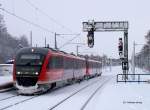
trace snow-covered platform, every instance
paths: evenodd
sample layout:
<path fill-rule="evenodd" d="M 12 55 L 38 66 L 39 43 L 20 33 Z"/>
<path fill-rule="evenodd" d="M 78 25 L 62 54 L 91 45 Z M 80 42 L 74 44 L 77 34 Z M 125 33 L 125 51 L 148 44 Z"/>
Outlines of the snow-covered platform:
<path fill-rule="evenodd" d="M 6 76 L 0 76 L 0 85 L 10 82 L 14 81 L 13 80 L 12 75 L 8 75 Z"/>
<path fill-rule="evenodd" d="M 11 64 L 0 64 L 0 85 L 10 82 L 14 81 L 11 79 L 13 78 L 12 75 L 13 69 L 13 65 Z"/>
<path fill-rule="evenodd" d="M 13 88 L 13 78 L 12 74 L 6 74 L 8 75 L 4 75 L 0 76 L 0 93 L 3 92 L 10 90 Z"/>
<path fill-rule="evenodd" d="M 0 64 L 0 92 L 3 92 L 11 89 L 12 87 L 13 89 L 13 78 L 12 74 L 13 70 L 13 64 Z"/>

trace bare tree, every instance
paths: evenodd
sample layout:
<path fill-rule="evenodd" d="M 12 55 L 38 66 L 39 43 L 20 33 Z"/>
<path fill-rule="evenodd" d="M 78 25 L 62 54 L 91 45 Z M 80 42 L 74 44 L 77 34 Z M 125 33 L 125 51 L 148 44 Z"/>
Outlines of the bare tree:
<path fill-rule="evenodd" d="M 26 36 L 24 35 L 20 36 L 20 38 L 14 37 L 7 32 L 7 28 L 6 28 L 4 20 L 2 15 L 0 15 L 0 63 L 3 63 L 9 59 L 13 59 L 15 56 L 15 55 L 18 45 L 23 45 L 21 46 L 25 47 L 29 46 L 29 44 Z"/>

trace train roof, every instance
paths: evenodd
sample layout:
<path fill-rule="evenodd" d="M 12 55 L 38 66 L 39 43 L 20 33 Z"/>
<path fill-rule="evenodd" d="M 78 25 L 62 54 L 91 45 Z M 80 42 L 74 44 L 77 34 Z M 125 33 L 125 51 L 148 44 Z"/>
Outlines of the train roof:
<path fill-rule="evenodd" d="M 88 59 L 88 61 L 93 62 L 101 63 L 103 62 L 91 59 Z"/>
<path fill-rule="evenodd" d="M 68 57 L 80 59 L 82 59 L 82 60 L 86 58 L 84 58 L 79 56 L 75 56 L 77 55 L 70 53 L 72 54 L 67 53 L 63 51 L 58 50 L 48 47 L 25 47 L 21 49 L 17 52 L 17 54 L 21 54 L 30 52 L 39 53 L 45 55 L 50 51 L 51 53 L 52 51 L 52 54 L 58 55 L 58 54 L 63 56 Z M 88 59 L 88 61 L 102 63 L 100 61 L 92 60 L 93 59 Z"/>
<path fill-rule="evenodd" d="M 44 55 L 48 53 L 48 49 L 39 47 L 23 47 L 25 48 L 21 48 L 17 53 L 18 54 L 31 52 L 44 54 Z"/>
<path fill-rule="evenodd" d="M 84 59 L 80 57 L 73 54 L 70 54 L 63 51 L 58 50 L 48 47 L 25 47 L 21 49 L 16 53 L 18 54 L 29 53 L 30 52 L 39 53 L 45 55 L 50 51 L 51 52 L 53 52 L 51 53 L 56 55 L 57 54 L 62 55 L 68 57 L 76 58 L 82 59 Z"/>

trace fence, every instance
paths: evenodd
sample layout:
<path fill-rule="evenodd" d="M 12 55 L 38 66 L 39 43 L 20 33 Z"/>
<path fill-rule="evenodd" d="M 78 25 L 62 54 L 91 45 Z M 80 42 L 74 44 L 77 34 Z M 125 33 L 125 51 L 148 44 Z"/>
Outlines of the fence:
<path fill-rule="evenodd" d="M 142 82 L 146 82 L 150 83 L 150 74 L 128 74 L 128 78 L 126 79 L 124 79 L 124 76 L 126 75 L 122 74 L 117 74 L 117 82 L 138 82 L 138 83 Z"/>

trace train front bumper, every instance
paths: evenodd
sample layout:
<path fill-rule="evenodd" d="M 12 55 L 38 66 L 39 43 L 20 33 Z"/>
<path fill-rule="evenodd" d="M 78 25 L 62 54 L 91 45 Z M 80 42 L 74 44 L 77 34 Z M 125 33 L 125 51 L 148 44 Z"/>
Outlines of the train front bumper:
<path fill-rule="evenodd" d="M 41 91 L 41 87 L 40 89 L 37 84 L 35 86 L 31 86 L 27 87 L 21 86 L 16 83 L 15 85 L 18 90 L 18 93 L 21 94 L 35 94 Z"/>

